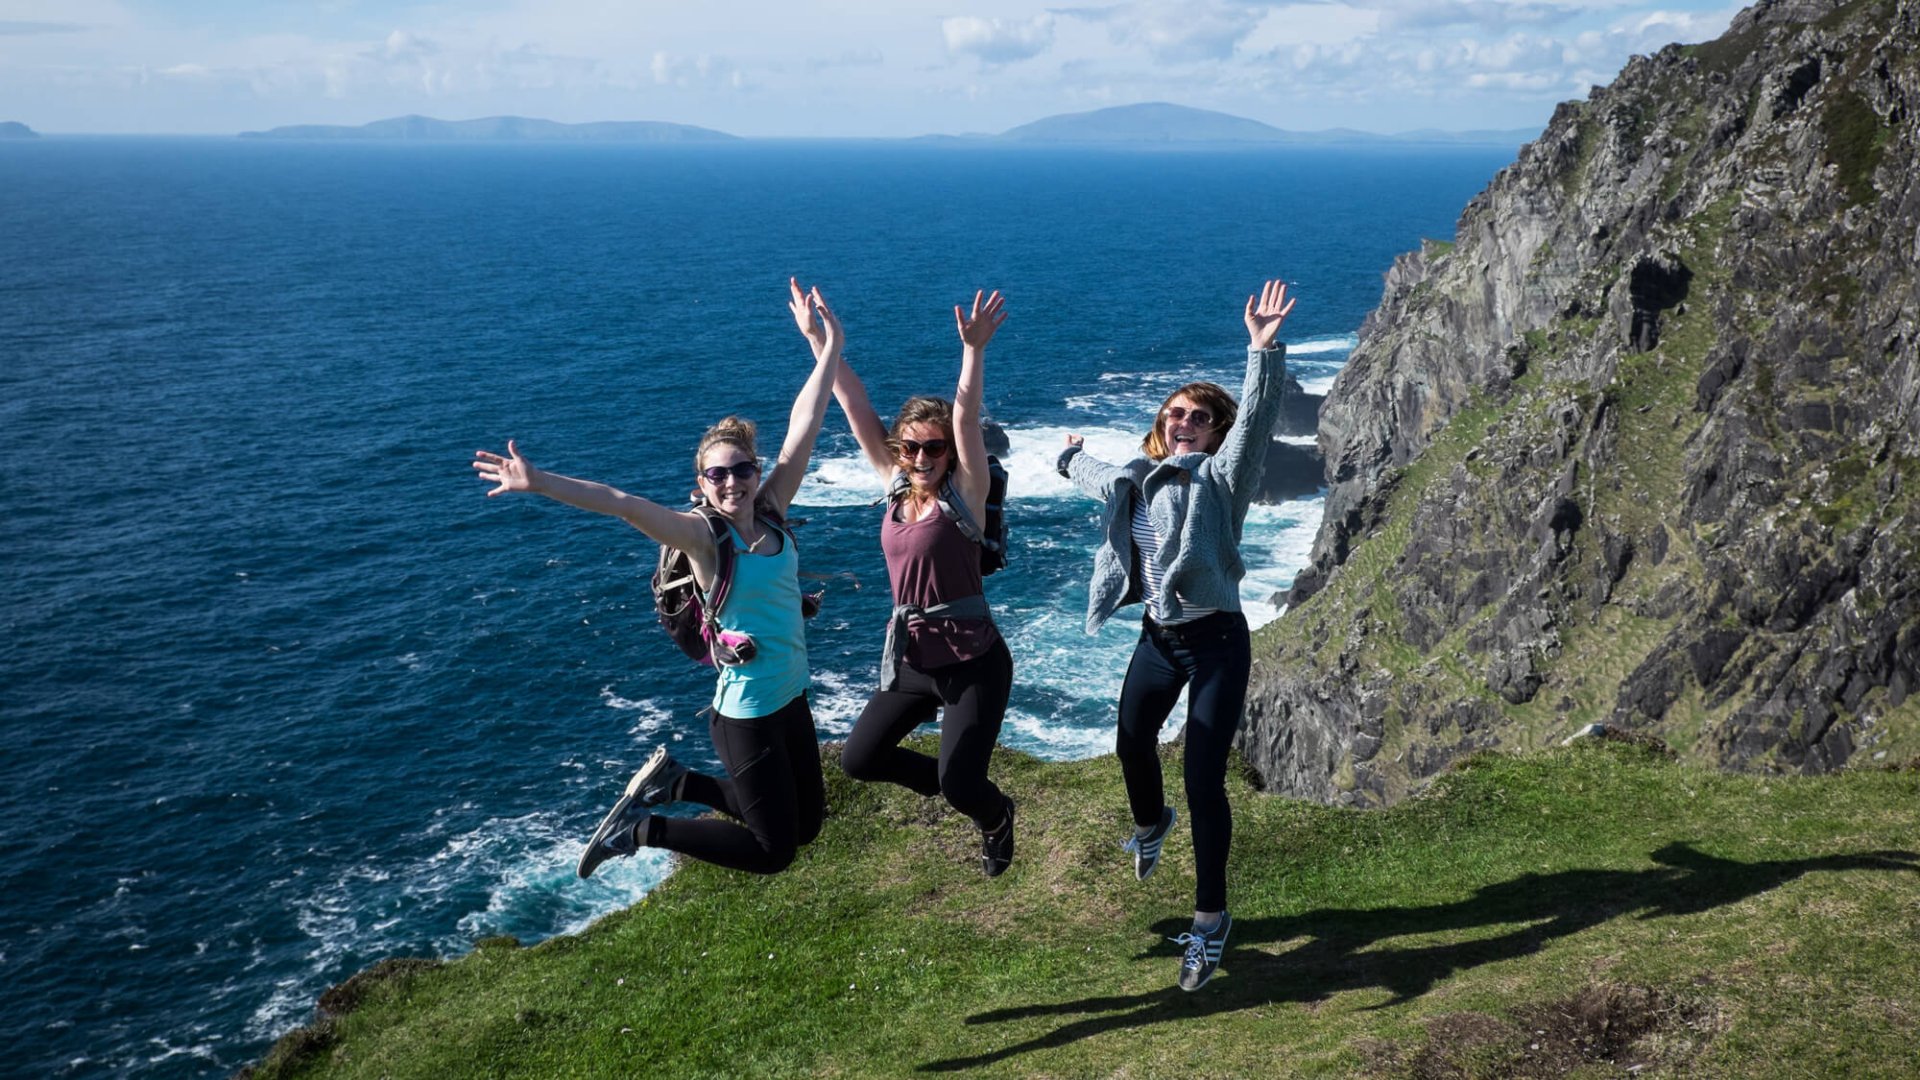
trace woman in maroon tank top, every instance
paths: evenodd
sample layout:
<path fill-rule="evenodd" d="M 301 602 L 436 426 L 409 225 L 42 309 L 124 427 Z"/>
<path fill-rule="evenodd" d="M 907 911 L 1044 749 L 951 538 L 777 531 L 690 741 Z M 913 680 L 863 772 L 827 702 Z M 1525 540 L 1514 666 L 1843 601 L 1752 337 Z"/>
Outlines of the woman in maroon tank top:
<path fill-rule="evenodd" d="M 990 479 L 982 423 L 984 348 L 1005 318 L 1004 300 L 997 291 L 985 298 L 977 292 L 971 310 L 953 309 L 964 352 L 954 401 L 919 396 L 906 401 L 889 432 L 873 408 L 859 379 L 843 361 L 833 391 L 867 459 L 892 491 L 880 529 L 895 605 L 889 624 L 880 686 L 856 722 L 843 754 L 843 769 L 852 779 L 894 782 L 926 796 L 939 794 L 982 829 L 982 870 L 992 878 L 1012 862 L 1014 804 L 987 776 L 988 763 L 1003 721 L 1012 681 L 1012 661 L 984 599 L 980 547 L 942 506 L 942 498 L 976 522 L 984 521 Z M 901 740 L 940 713 L 941 741 L 937 759 L 902 748 Z"/>

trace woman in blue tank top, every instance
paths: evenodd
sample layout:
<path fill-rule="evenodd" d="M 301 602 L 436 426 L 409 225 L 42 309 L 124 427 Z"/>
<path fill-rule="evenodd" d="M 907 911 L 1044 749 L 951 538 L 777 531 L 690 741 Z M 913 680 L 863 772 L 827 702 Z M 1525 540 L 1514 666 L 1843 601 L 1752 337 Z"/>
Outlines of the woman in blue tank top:
<path fill-rule="evenodd" d="M 780 524 L 806 470 L 839 365 L 843 332 L 817 288 L 805 292 L 790 280 L 790 310 L 813 351 L 815 366 L 792 406 L 786 437 L 775 467 L 762 479 L 752 422 L 729 416 L 705 432 L 694 459 L 700 496 L 723 515 L 736 552 L 730 590 L 717 619 L 732 640 L 753 642 L 721 666 L 709 723 L 712 741 L 728 775 L 718 778 L 689 770 L 660 747 L 636 773 L 589 841 L 577 867 L 583 879 L 607 858 L 633 855 L 641 847 L 660 847 L 722 866 L 763 874 L 776 873 L 792 863 L 798 848 L 816 837 L 824 816 L 824 787 L 815 728 L 806 693 L 809 675 L 793 541 Z M 656 541 L 688 553 L 701 593 L 710 591 L 718 571 L 719 549 L 707 519 L 599 484 L 536 469 L 509 440 L 506 455 L 478 451 L 473 466 L 480 478 L 496 485 L 487 495 L 527 491 L 626 521 Z M 735 820 L 673 818 L 652 814 L 651 809 L 682 800 L 705 804 Z"/>
<path fill-rule="evenodd" d="M 953 309 L 964 353 L 953 403 L 927 396 L 910 398 L 887 430 L 850 367 L 842 363 L 833 390 L 867 459 L 891 491 L 880 531 L 895 603 L 888 630 L 879 686 L 849 735 L 841 762 L 852 779 L 896 783 L 926 796 L 941 795 L 981 830 L 982 871 L 991 878 L 1005 871 L 1013 858 L 1014 803 L 986 775 L 1008 703 L 1013 671 L 1012 657 L 994 624 L 984 596 L 979 539 L 968 536 L 942 504 L 943 498 L 973 523 L 985 523 L 990 477 L 981 418 L 985 348 L 1006 315 L 999 292 L 984 298 L 977 292 L 970 312 Z M 938 758 L 901 748 L 903 738 L 940 714 L 941 740 Z"/>

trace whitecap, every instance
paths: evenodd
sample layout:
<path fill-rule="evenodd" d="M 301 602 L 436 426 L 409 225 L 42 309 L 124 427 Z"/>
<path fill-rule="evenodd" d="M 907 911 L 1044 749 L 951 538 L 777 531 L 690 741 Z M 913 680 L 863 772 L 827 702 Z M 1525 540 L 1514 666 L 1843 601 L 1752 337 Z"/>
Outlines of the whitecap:
<path fill-rule="evenodd" d="M 1351 353 L 1358 345 L 1358 333 L 1349 333 L 1324 337 L 1310 338 L 1297 342 L 1288 342 L 1287 347 L 1287 357 Z"/>
<path fill-rule="evenodd" d="M 1324 494 L 1308 498 L 1251 508 L 1242 537 L 1241 553 L 1248 569 L 1238 591 L 1250 626 L 1257 629 L 1279 617 L 1283 610 L 1271 598 L 1289 588 L 1298 574 L 1308 563 L 1323 510 Z"/>
<path fill-rule="evenodd" d="M 870 504 L 885 493 L 885 488 L 865 456 L 856 454 L 836 457 L 816 456 L 812 467 L 795 496 L 793 504 L 798 506 L 817 507 L 861 506 Z"/>

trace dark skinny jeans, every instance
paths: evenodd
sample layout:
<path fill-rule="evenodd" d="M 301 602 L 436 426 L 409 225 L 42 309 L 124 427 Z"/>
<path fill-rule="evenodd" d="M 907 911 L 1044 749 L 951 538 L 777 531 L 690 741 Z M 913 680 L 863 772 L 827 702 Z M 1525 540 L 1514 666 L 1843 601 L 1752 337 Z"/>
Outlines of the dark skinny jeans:
<path fill-rule="evenodd" d="M 1166 805 L 1157 746 L 1159 733 L 1184 687 L 1189 687 L 1189 708 L 1184 737 L 1184 778 L 1195 859 L 1197 912 L 1226 910 L 1226 867 L 1232 832 L 1231 812 L 1225 789 L 1225 770 L 1231 744 L 1242 715 L 1250 673 L 1250 632 L 1243 613 L 1219 612 L 1186 624 L 1164 628 L 1146 620 L 1122 687 L 1119 704 L 1117 747 L 1133 820 L 1140 827 L 1157 826 Z"/>
<path fill-rule="evenodd" d="M 817 838 L 826 810 L 818 741 L 808 700 L 804 693 L 765 718 L 739 719 L 712 712 L 710 723 L 711 740 L 729 776 L 717 778 L 696 772 L 687 775 L 682 799 L 709 806 L 734 818 L 740 824 L 711 818 L 688 819 L 651 816 L 644 841 L 647 846 L 662 848 L 724 867 L 761 874 L 776 874 L 791 864 L 799 847 Z"/>
<path fill-rule="evenodd" d="M 893 782 L 925 796 L 940 795 L 982 829 L 992 829 L 1004 821 L 1005 797 L 987 776 L 989 761 L 1003 723 L 1013 675 L 1012 656 L 1003 640 L 997 640 L 991 650 L 978 658 L 924 672 L 903 662 L 895 690 L 877 692 L 860 715 L 846 743 L 841 767 L 853 780 Z M 898 746 L 917 726 L 933 720 L 942 707 L 940 751 L 937 759 Z"/>

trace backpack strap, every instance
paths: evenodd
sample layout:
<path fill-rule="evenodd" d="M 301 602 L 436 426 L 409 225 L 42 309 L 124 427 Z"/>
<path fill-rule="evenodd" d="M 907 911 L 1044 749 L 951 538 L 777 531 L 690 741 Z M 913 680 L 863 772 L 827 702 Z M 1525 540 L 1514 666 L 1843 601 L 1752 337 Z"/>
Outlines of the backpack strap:
<path fill-rule="evenodd" d="M 951 469 L 944 480 L 936 497 L 943 511 L 965 538 L 975 543 L 984 543 L 984 532 L 968 510 L 965 501 L 957 491 Z"/>
<path fill-rule="evenodd" d="M 697 505 L 692 509 L 706 522 L 715 546 L 716 554 L 715 576 L 702 605 L 702 616 L 710 638 L 720 632 L 716 616 L 729 595 L 735 567 L 736 552 L 731 529 L 724 515 L 714 508 L 704 505 Z"/>
<path fill-rule="evenodd" d="M 965 538 L 976 543 L 984 543 L 984 532 L 968 511 L 964 500 L 957 491 L 951 469 L 934 497 L 944 515 L 953 522 Z M 905 472 L 896 470 L 885 500 L 896 505 L 911 490 L 911 482 Z"/>

